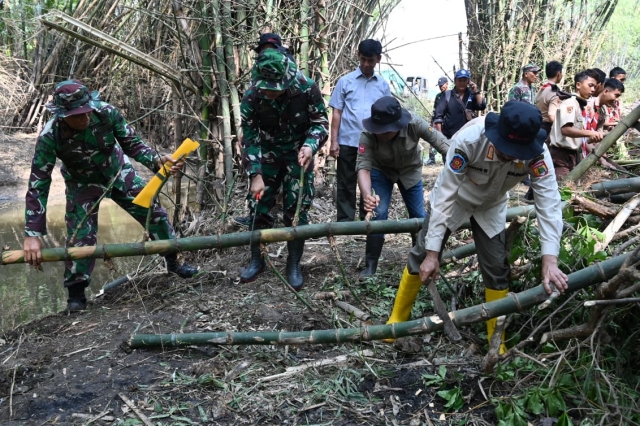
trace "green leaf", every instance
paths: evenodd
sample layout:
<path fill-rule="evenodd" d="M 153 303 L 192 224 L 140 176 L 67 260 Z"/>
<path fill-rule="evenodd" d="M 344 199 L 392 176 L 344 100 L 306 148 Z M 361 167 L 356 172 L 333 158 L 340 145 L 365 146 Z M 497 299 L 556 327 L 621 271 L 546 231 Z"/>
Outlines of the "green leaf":
<path fill-rule="evenodd" d="M 558 417 L 559 414 L 566 410 L 566 405 L 562 396 L 558 391 L 554 391 L 549 393 L 546 398 L 546 403 L 549 416 L 554 417 Z"/>
<path fill-rule="evenodd" d="M 573 424 L 571 419 L 568 415 L 567 412 L 564 412 L 560 417 L 558 420 L 558 423 L 557 421 L 556 426 L 573 426 Z"/>
<path fill-rule="evenodd" d="M 535 415 L 541 414 L 544 410 L 544 405 L 542 402 L 539 390 L 535 389 L 529 393 L 526 400 L 525 409 L 529 412 Z"/>

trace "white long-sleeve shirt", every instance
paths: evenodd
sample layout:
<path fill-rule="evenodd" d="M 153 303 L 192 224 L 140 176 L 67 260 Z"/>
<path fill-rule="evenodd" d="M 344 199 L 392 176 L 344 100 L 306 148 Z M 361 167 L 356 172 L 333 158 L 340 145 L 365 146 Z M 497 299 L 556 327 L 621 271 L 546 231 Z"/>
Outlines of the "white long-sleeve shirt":
<path fill-rule="evenodd" d="M 479 117 L 469 122 L 452 137 L 444 168 L 438 177 L 430 196 L 431 212 L 426 240 L 426 250 L 439 251 L 447 228 L 454 232 L 463 223 L 473 216 L 489 237 L 493 237 L 505 229 L 508 191 L 529 175 L 531 179 L 539 228 L 542 255 L 558 255 L 562 230 L 561 202 L 551 157 L 545 144 L 543 154 L 529 161 L 499 161 L 495 148 L 485 135 L 484 117 Z"/>

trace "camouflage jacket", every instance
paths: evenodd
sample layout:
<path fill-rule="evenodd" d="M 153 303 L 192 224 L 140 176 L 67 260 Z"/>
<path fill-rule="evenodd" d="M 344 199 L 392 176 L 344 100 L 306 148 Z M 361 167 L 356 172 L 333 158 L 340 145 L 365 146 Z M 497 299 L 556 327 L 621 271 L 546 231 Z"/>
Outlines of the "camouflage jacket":
<path fill-rule="evenodd" d="M 250 176 L 263 173 L 261 163 L 263 151 L 276 148 L 283 152 L 297 151 L 303 146 L 311 147 L 314 156 L 324 144 L 328 137 L 329 124 L 325 104 L 318 86 L 310 79 L 301 74 L 297 74 L 294 80 L 283 95 L 275 100 L 269 100 L 258 90 L 252 85 L 245 93 L 241 103 L 243 165 Z"/>
<path fill-rule="evenodd" d="M 62 119 L 54 118 L 48 121 L 38 137 L 34 153 L 26 198 L 25 217 L 25 235 L 30 236 L 46 235 L 46 207 L 53 171 L 58 157 L 62 162 L 61 173 L 66 181 L 73 181 L 83 184 L 106 187 L 114 177 L 119 173 L 113 187 L 125 193 L 127 192 L 126 175 L 135 172 L 127 156 L 131 157 L 155 172 L 159 169 L 158 162 L 159 156 L 153 149 L 144 143 L 114 106 L 100 101 L 91 117 L 89 127 L 82 131 L 76 131 L 69 128 Z"/>
<path fill-rule="evenodd" d="M 532 86 L 528 85 L 524 80 L 520 80 L 510 91 L 508 96 L 508 100 L 514 100 L 527 102 L 535 106 L 535 93 Z"/>

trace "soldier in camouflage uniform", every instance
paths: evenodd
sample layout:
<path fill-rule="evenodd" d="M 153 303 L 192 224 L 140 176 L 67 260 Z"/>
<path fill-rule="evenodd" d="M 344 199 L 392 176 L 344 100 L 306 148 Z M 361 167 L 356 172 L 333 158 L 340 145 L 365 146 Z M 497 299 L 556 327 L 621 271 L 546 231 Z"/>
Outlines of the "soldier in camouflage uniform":
<path fill-rule="evenodd" d="M 260 53 L 252 71 L 252 83 L 242 99 L 241 110 L 243 136 L 242 143 L 243 151 L 242 162 L 251 180 L 249 199 L 258 199 L 257 203 L 251 206 L 251 214 L 256 216 L 254 222 L 255 229 L 267 229 L 273 226 L 274 221 L 269 212 L 276 202 L 276 196 L 281 186 L 284 193 L 283 209 L 285 226 L 292 225 L 298 199 L 301 167 L 305 168 L 302 206 L 299 217 L 299 225 L 308 225 L 308 213 L 314 194 L 313 157 L 324 144 L 328 136 L 328 119 L 325 105 L 320 90 L 312 80 L 297 72 L 297 64 L 278 49 L 267 49 Z M 304 285 L 299 263 L 304 250 L 304 240 L 288 241 L 287 278 L 294 289 L 299 289 Z M 251 282 L 263 271 L 265 264 L 258 243 L 251 245 L 251 263 L 241 274 L 241 282 Z"/>
<path fill-rule="evenodd" d="M 148 210 L 131 202 L 145 186 L 144 180 L 137 174 L 129 160 L 128 155 L 156 173 L 167 160 L 173 164 L 170 172 L 175 173 L 181 169 L 183 163 L 176 163 L 169 155 L 161 156 L 144 143 L 115 107 L 100 100 L 97 92 L 90 93 L 85 85 L 77 80 L 68 80 L 57 84 L 52 101 L 45 106 L 55 115 L 47 123 L 38 138 L 33 159 L 28 189 L 26 196 L 24 249 L 26 262 L 35 266 L 41 264 L 41 236 L 46 235 L 46 206 L 54 167 L 58 157 L 62 162 L 61 173 L 65 181 L 66 191 L 66 207 L 67 247 L 92 246 L 96 244 L 98 208 L 89 213 L 111 182 L 115 180 L 107 195 L 144 226 Z M 67 310 L 72 312 L 86 309 L 85 288 L 90 284 L 90 277 L 95 265 L 95 259 L 65 261 L 64 284 L 69 294 Z M 174 239 L 174 231 L 163 208 L 156 200 L 153 207 L 149 229 L 152 239 Z M 168 270 L 184 278 L 192 277 L 198 270 L 186 264 L 179 265 L 176 254 L 165 256 Z M 74 241 L 70 240 L 77 229 L 77 234 Z"/>
<path fill-rule="evenodd" d="M 536 94 L 533 88 L 533 83 L 537 82 L 538 76 L 540 69 L 536 64 L 529 64 L 522 68 L 522 78 L 509 92 L 508 100 L 514 100 L 526 102 L 535 105 Z"/>

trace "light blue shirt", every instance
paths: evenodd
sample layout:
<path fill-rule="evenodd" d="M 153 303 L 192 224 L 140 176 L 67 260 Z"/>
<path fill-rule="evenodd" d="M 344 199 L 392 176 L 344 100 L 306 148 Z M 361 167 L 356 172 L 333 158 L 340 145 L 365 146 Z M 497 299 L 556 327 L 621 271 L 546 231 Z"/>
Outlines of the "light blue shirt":
<path fill-rule="evenodd" d="M 384 96 L 391 96 L 390 88 L 386 80 L 382 77 L 374 72 L 373 76 L 368 79 L 361 71 L 359 67 L 356 70 L 340 78 L 336 85 L 330 99 L 329 106 L 342 111 L 339 131 L 338 136 L 338 144 L 347 146 L 358 147 L 361 133 L 363 129 L 362 120 L 371 116 L 371 106 L 375 101 Z"/>

